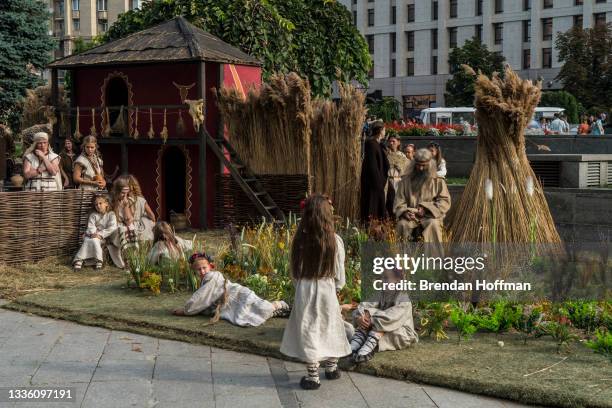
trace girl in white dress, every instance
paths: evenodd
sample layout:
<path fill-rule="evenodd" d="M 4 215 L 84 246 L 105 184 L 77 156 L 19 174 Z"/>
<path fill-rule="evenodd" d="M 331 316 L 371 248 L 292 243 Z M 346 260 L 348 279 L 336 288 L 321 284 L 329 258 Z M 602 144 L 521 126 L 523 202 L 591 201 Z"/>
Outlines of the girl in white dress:
<path fill-rule="evenodd" d="M 203 312 L 210 312 L 215 313 L 212 322 L 217 322 L 220 318 L 238 326 L 259 326 L 272 317 L 286 315 L 290 307 L 283 301 L 270 302 L 260 298 L 250 289 L 239 284 L 231 282 L 218 271 L 214 271 L 211 257 L 203 253 L 195 253 L 190 258 L 191 268 L 198 273 L 201 279 L 201 286 L 186 303 L 183 308 L 174 310 L 173 314 L 181 316 L 188 315 L 196 315 Z"/>
<path fill-rule="evenodd" d="M 309 197 L 305 202 L 303 216 L 296 232 L 291 251 L 291 272 L 295 287 L 295 302 L 287 325 L 285 329 L 280 350 L 285 355 L 299 359 L 307 363 L 308 374 L 301 379 L 300 386 L 305 389 L 316 389 L 320 387 L 319 366 L 322 361 L 327 379 L 336 379 L 341 376 L 337 366 L 338 358 L 351 354 L 351 349 L 348 342 L 338 300 L 337 293 L 345 284 L 345 275 L 344 264 L 345 254 L 343 240 L 334 232 L 333 209 L 328 197 L 318 194 Z"/>
<path fill-rule="evenodd" d="M 148 262 L 154 265 L 162 263 L 164 259 L 172 259 L 176 260 L 185 257 L 185 252 L 193 250 L 193 241 L 189 241 L 176 236 L 172 227 L 170 224 L 164 221 L 160 221 L 155 226 L 153 230 L 154 239 L 154 243 L 148 255 Z"/>
<path fill-rule="evenodd" d="M 442 178 L 446 178 L 447 172 L 446 162 L 443 157 L 441 148 L 439 144 L 435 142 L 430 142 L 427 148 L 431 151 L 432 155 L 436 162 L 436 173 L 438 177 Z"/>
<path fill-rule="evenodd" d="M 96 269 L 101 269 L 103 265 L 103 251 L 102 244 L 117 228 L 117 221 L 114 212 L 110 210 L 110 205 L 108 197 L 104 195 L 95 195 L 92 201 L 93 211 L 90 215 L 88 221 L 88 226 L 84 236 L 83 244 L 75 256 L 73 264 L 75 270 L 80 270 L 85 260 L 95 260 L 95 265 Z"/>
<path fill-rule="evenodd" d="M 93 190 L 104 189 L 106 185 L 103 168 L 103 162 L 99 155 L 97 141 L 95 137 L 90 135 L 84 138 L 81 147 L 82 152 L 74 163 L 73 178 L 75 184 L 79 185 L 79 188 L 83 190 Z"/>
<path fill-rule="evenodd" d="M 25 190 L 36 191 L 53 191 L 62 190 L 62 186 L 61 175 L 59 166 L 60 158 L 49 146 L 49 137 L 47 133 L 43 132 L 39 132 L 34 135 L 32 144 L 25 152 L 23 164 L 24 178 L 26 179 Z"/>

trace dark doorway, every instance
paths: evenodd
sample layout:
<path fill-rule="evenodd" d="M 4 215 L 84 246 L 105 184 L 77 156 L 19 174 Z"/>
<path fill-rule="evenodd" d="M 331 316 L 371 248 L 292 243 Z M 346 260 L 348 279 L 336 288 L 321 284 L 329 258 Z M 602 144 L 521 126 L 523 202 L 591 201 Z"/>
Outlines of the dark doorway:
<path fill-rule="evenodd" d="M 184 153 L 177 147 L 170 147 L 165 150 L 163 157 L 164 180 L 165 214 L 165 219 L 170 221 L 170 211 L 179 214 L 184 214 L 186 206 L 186 158 Z"/>
<path fill-rule="evenodd" d="M 116 124 L 120 114 L 120 107 L 122 106 L 127 107 L 129 103 L 128 92 L 128 88 L 126 83 L 122 77 L 114 77 L 107 83 L 105 96 L 106 106 L 115 108 L 109 110 L 109 124 L 113 130 L 113 131 L 117 129 Z"/>

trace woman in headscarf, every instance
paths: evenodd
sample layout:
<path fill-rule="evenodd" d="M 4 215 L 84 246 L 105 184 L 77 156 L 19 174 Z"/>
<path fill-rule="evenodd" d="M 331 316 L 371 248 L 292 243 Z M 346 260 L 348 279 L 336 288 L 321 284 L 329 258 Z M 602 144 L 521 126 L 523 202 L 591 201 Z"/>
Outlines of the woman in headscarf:
<path fill-rule="evenodd" d="M 49 144 L 49 135 L 44 132 L 39 132 L 34 135 L 32 144 L 26 151 L 24 157 L 24 178 L 26 179 L 25 190 L 36 191 L 53 191 L 62 190 L 62 183 L 59 165 L 60 158 L 51 148 Z"/>

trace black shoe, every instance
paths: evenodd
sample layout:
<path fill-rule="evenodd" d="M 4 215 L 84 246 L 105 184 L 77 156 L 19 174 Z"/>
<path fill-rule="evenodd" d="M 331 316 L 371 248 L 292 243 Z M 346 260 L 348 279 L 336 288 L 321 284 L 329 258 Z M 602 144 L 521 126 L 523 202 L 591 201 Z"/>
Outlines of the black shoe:
<path fill-rule="evenodd" d="M 325 371 L 325 375 L 326 379 L 331 380 L 339 379 L 341 377 L 341 373 L 340 370 L 337 369 L 333 371 Z"/>
<path fill-rule="evenodd" d="M 303 376 L 300 382 L 300 384 L 301 388 L 307 390 L 314 390 L 319 389 L 321 385 L 320 382 L 318 382 L 308 378 L 309 377 Z"/>

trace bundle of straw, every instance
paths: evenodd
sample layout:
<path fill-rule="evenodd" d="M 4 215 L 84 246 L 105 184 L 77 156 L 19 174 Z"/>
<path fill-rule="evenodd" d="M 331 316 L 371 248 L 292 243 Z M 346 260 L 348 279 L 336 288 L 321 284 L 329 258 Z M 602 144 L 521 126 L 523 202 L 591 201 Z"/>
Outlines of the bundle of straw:
<path fill-rule="evenodd" d="M 476 161 L 461 199 L 451 210 L 449 217 L 449 228 L 452 242 L 547 243 L 559 243 L 560 239 L 546 201 L 543 190 L 530 165 L 526 155 L 524 131 L 540 99 L 540 83 L 534 85 L 530 80 L 522 80 L 510 67 L 506 67 L 504 79 L 495 74 L 490 78 L 480 74 L 477 79 L 475 100 L 476 118 L 479 126 Z"/>

